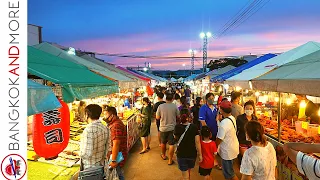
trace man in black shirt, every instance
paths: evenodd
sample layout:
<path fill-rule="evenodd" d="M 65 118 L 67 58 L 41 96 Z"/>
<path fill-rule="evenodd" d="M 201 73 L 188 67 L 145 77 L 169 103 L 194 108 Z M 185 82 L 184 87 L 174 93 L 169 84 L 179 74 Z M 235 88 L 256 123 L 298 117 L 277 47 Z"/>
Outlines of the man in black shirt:
<path fill-rule="evenodd" d="M 299 102 L 299 105 L 301 101 L 305 101 L 306 105 L 305 115 L 306 115 L 309 120 L 310 118 L 310 123 L 313 124 L 320 124 L 319 119 L 317 112 L 318 112 L 318 107 L 313 102 L 308 99 L 307 99 L 306 95 L 299 95 L 297 94 L 296 96 Z"/>
<path fill-rule="evenodd" d="M 158 100 L 158 102 L 154 105 L 153 110 L 154 113 L 156 113 L 159 106 L 162 104 L 167 103 L 163 100 L 164 96 L 164 93 L 160 92 L 158 92 L 157 94 Z M 158 131 L 158 134 L 159 146 L 161 146 L 160 129 L 159 131 L 160 123 L 160 119 L 156 119 L 156 123 Z"/>

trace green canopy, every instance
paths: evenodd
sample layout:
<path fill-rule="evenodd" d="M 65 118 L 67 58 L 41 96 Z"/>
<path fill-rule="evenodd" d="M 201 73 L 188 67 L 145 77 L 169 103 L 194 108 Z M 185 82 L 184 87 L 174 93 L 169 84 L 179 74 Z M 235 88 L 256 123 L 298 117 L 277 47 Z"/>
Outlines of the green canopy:
<path fill-rule="evenodd" d="M 70 61 L 78 64 L 83 65 L 90 69 L 92 71 L 109 79 L 118 81 L 121 89 L 130 89 L 139 87 L 137 84 L 136 80 L 135 80 L 124 75 L 118 72 L 112 71 L 100 65 L 87 60 L 78 56 L 69 54 L 65 51 L 53 45 L 46 42 L 33 46 L 34 47 L 38 49 L 53 55 Z"/>
<path fill-rule="evenodd" d="M 62 86 L 63 100 L 66 102 L 71 102 L 77 99 L 79 100 L 101 96 L 118 92 L 118 87 L 117 83 L 111 80 L 107 79 L 92 72 L 84 66 L 80 65 L 53 55 L 47 53 L 30 46 L 28 46 L 28 73 L 58 84 Z"/>

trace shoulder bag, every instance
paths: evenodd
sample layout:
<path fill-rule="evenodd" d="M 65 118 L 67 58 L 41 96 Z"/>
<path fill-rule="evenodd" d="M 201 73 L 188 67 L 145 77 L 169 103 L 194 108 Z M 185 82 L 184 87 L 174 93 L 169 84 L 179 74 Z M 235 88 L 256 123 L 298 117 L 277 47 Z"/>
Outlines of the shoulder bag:
<path fill-rule="evenodd" d="M 177 150 L 179 146 L 185 135 L 185 134 L 189 128 L 191 124 L 189 123 L 185 129 L 184 133 L 181 135 L 178 141 L 176 148 L 175 153 L 177 153 Z"/>

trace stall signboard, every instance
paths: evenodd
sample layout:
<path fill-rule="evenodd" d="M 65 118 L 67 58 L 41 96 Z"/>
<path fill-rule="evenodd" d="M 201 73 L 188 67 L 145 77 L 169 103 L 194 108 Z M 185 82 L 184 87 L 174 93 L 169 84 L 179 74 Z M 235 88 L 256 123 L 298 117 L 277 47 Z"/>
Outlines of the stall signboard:
<path fill-rule="evenodd" d="M 40 156 L 46 158 L 51 158 L 55 157 L 67 147 L 69 141 L 70 135 L 70 115 L 69 108 L 67 104 L 61 100 L 59 100 L 62 106 L 61 108 L 53 110 L 48 111 L 34 116 L 33 127 L 33 141 L 34 151 Z"/>

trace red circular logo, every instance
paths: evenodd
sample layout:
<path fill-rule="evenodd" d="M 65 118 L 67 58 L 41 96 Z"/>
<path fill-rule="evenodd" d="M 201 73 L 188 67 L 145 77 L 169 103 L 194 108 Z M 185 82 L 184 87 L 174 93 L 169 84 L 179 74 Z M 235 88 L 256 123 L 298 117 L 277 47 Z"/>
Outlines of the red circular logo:
<path fill-rule="evenodd" d="M 9 154 L 9 155 L 5 157 L 2 161 L 1 166 L 1 171 L 3 176 L 8 180 L 18 180 L 22 179 L 25 175 L 27 170 L 27 165 L 25 160 L 21 155 L 17 154 Z"/>

